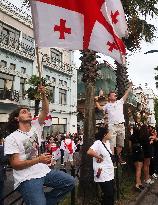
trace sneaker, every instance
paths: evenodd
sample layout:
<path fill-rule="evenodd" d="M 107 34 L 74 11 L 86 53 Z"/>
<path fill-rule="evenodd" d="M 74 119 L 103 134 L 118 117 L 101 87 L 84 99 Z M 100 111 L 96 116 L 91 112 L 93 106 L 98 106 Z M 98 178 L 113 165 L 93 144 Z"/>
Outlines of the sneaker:
<path fill-rule="evenodd" d="M 146 186 L 147 185 L 150 185 L 154 183 L 155 181 L 149 178 L 149 179 L 145 181 Z"/>
<path fill-rule="evenodd" d="M 157 178 L 158 180 L 158 176 L 155 172 L 152 176 L 152 178 L 156 180 Z"/>
<path fill-rule="evenodd" d="M 136 184 L 135 189 L 137 192 L 140 192 L 145 188 L 141 185 L 137 185 Z"/>

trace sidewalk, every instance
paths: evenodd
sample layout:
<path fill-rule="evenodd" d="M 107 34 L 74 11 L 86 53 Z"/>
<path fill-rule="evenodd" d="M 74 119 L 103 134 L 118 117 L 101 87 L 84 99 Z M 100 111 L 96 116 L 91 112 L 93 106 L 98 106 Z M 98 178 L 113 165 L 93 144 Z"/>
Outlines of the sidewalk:
<path fill-rule="evenodd" d="M 155 182 L 152 186 L 151 184 L 150 186 L 145 188 L 139 195 L 136 199 L 136 200 L 130 203 L 129 205 L 158 205 L 158 180 L 155 180 Z"/>

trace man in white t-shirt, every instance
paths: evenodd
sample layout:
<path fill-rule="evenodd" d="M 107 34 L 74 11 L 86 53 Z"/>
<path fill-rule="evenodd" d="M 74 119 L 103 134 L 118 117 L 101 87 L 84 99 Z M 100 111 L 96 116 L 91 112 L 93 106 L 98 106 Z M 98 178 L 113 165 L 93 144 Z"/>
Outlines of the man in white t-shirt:
<path fill-rule="evenodd" d="M 122 98 L 119 100 L 117 100 L 117 97 L 115 91 L 111 91 L 108 96 L 108 103 L 104 106 L 103 107 L 99 105 L 98 101 L 98 97 L 95 97 L 96 105 L 97 108 L 104 111 L 104 113 L 107 113 L 108 117 L 108 122 L 109 130 L 110 130 L 112 134 L 112 138 L 110 141 L 112 151 L 114 154 L 114 147 L 118 148 L 117 149 L 117 153 L 119 158 L 119 162 L 122 164 L 123 164 L 127 163 L 123 161 L 121 157 L 122 148 L 124 147 L 125 132 L 125 128 L 124 123 L 125 123 L 123 109 L 123 105 L 124 103 L 127 99 L 129 94 L 132 89 L 132 82 Z"/>
<path fill-rule="evenodd" d="M 49 104 L 45 92 L 44 86 L 39 86 L 38 90 L 41 94 L 42 98 L 42 110 L 36 123 L 31 125 L 32 116 L 28 108 L 24 107 L 20 107 L 15 110 L 10 114 L 8 122 L 8 129 L 11 133 L 5 140 L 5 144 L 4 146 L 5 150 L 5 154 L 10 156 L 9 157 L 10 164 L 13 168 L 14 184 L 14 188 L 18 190 L 21 194 L 24 200 L 26 205 L 53 205 L 57 204 L 60 199 L 74 187 L 74 179 L 69 175 L 63 172 L 55 170 L 51 170 L 48 166 L 51 160 L 51 155 L 46 153 L 42 154 L 39 153 L 40 147 L 43 124 L 46 117 L 49 111 Z M 45 194 L 44 195 L 43 186 L 51 187 L 53 189 Z"/>

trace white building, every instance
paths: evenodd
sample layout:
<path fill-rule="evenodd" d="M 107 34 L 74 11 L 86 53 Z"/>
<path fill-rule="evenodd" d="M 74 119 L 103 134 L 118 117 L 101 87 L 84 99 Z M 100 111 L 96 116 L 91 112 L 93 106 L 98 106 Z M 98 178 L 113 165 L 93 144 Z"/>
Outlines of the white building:
<path fill-rule="evenodd" d="M 136 96 L 137 97 L 137 101 L 139 104 L 139 110 L 142 110 L 146 112 L 147 114 L 148 112 L 148 119 L 147 119 L 149 124 L 153 126 L 155 126 L 156 122 L 155 117 L 154 105 L 155 95 L 152 89 L 148 87 L 147 88 L 147 84 L 144 89 L 143 89 L 141 85 L 140 86 L 135 88 L 133 91 L 133 92 Z"/>
<path fill-rule="evenodd" d="M 30 16 L 15 6 L 11 4 L 6 0 L 3 0 L 0 5 L 0 125 L 7 121 L 8 115 L 13 109 L 19 105 L 30 105 L 33 114 L 34 112 L 34 103 L 24 98 L 24 91 L 28 88 L 27 81 L 32 75 L 38 75 L 37 62 L 36 64 L 35 46 L 31 18 Z M 51 91 L 52 99 L 50 103 L 50 111 L 52 115 L 52 127 L 54 131 L 65 132 L 70 132 L 72 133 L 77 132 L 77 83 L 77 71 L 73 61 L 73 51 L 69 51 L 62 49 L 54 48 L 46 49 L 40 49 L 40 57 L 42 68 L 42 76 L 48 80 L 51 84 Z"/>

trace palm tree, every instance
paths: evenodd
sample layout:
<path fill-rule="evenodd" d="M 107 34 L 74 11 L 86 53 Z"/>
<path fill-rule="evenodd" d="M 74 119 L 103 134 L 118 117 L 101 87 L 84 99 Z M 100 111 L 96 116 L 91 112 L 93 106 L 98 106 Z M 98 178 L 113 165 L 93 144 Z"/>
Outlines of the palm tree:
<path fill-rule="evenodd" d="M 97 66 L 98 63 L 96 59 L 97 57 L 96 52 L 88 50 L 81 51 L 82 55 L 80 59 L 82 63 L 80 69 L 83 74 L 82 80 L 85 84 L 85 108 L 84 112 L 85 116 L 84 121 L 84 131 L 83 146 L 82 151 L 81 168 L 80 173 L 79 188 L 78 195 L 77 200 L 78 198 L 78 204 L 83 205 L 93 204 L 96 205 L 98 204 L 97 199 L 96 201 L 97 196 L 96 196 L 98 192 L 96 191 L 97 187 L 94 185 L 93 174 L 92 163 L 92 159 L 89 158 L 87 154 L 87 150 L 92 144 L 94 140 L 95 136 L 95 108 L 94 103 L 95 89 L 95 85 L 97 74 L 98 69 Z"/>

